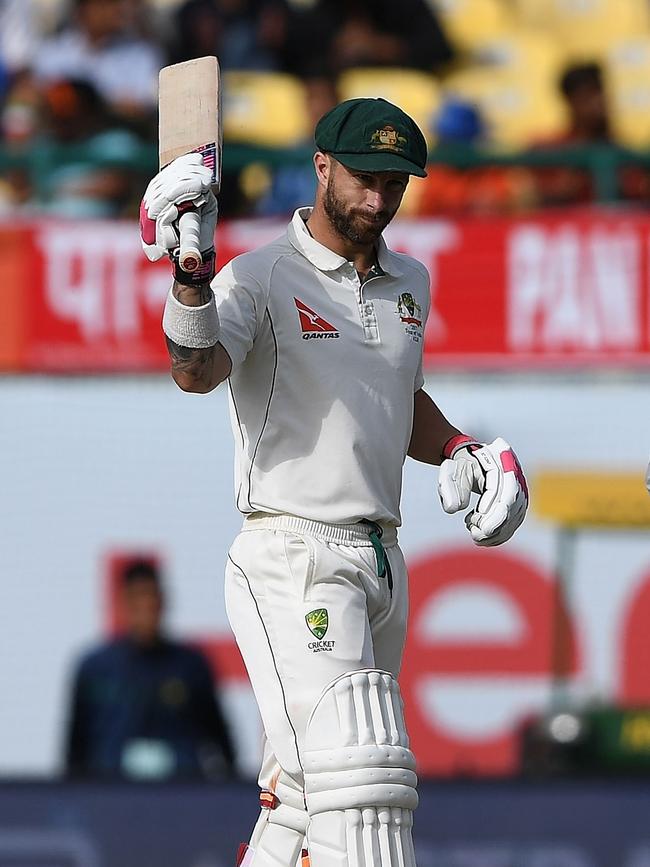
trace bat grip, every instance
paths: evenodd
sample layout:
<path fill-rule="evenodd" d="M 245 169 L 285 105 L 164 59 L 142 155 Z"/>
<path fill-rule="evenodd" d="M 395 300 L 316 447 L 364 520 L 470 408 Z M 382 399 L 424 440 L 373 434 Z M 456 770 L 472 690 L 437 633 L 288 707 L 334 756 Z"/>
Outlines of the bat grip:
<path fill-rule="evenodd" d="M 202 258 L 200 248 L 200 230 L 201 220 L 199 212 L 194 209 L 186 211 L 179 216 L 179 234 L 180 238 L 179 253 L 179 265 L 183 271 L 190 273 L 196 270 L 202 263 Z"/>

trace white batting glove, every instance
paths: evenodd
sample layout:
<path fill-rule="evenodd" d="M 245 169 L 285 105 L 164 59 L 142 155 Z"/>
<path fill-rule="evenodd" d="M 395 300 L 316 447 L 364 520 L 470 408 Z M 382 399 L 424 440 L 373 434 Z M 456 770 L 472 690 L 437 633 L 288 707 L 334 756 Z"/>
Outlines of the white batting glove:
<path fill-rule="evenodd" d="M 179 245 L 178 217 L 188 209 L 197 209 L 201 215 L 200 242 L 201 251 L 213 249 L 218 210 L 216 199 L 211 189 L 212 175 L 210 169 L 203 165 L 203 156 L 198 153 L 190 153 L 177 158 L 159 172 L 148 185 L 140 206 L 140 230 L 143 250 L 150 261 L 156 261 L 166 255 L 173 253 Z"/>
<path fill-rule="evenodd" d="M 480 494 L 475 509 L 466 515 L 465 522 L 473 541 L 479 546 L 496 546 L 508 541 L 524 519 L 529 499 L 527 485 L 517 457 L 505 440 L 498 438 L 489 444 L 481 444 L 465 436 L 452 437 L 445 447 L 444 453 L 447 458 L 440 466 L 438 488 L 443 510 L 448 513 L 454 513 L 469 506 L 471 493 Z"/>
<path fill-rule="evenodd" d="M 649 462 L 646 472 L 646 477 L 645 479 L 646 487 L 649 493 L 650 493 L 650 464 Z"/>

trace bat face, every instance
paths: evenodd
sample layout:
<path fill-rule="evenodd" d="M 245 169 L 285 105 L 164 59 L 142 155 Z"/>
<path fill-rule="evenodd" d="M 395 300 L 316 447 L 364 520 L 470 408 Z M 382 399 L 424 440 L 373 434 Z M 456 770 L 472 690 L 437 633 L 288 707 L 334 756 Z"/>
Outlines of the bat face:
<path fill-rule="evenodd" d="M 188 153 L 197 152 L 202 153 L 204 165 L 211 169 L 213 192 L 218 193 L 221 176 L 221 157 L 222 143 L 219 64 L 216 57 L 208 56 L 165 67 L 159 73 L 159 161 L 161 169 L 177 157 Z M 180 266 L 185 272 L 194 272 L 202 263 L 200 244 L 200 214 L 196 211 L 188 210 L 179 219 L 180 241 L 178 255 Z"/>
<path fill-rule="evenodd" d="M 162 68 L 159 77 L 159 164 L 163 167 L 180 155 L 192 152 L 201 152 L 204 156 L 204 163 L 213 171 L 213 183 L 217 191 L 220 183 L 222 141 L 220 99 L 221 95 L 219 65 L 216 57 L 209 56 L 195 59 Z"/>

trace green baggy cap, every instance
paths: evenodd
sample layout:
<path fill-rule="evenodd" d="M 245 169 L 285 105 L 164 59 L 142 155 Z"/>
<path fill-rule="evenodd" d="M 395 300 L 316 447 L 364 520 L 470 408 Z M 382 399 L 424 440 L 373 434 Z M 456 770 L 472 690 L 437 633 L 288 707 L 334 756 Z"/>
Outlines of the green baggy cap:
<path fill-rule="evenodd" d="M 364 171 L 399 171 L 422 177 L 426 177 L 427 147 L 423 134 L 413 119 L 397 106 L 381 98 L 358 98 L 345 101 L 334 107 L 321 118 L 315 129 L 315 144 L 320 151 L 331 154 L 334 158 L 349 168 Z"/>

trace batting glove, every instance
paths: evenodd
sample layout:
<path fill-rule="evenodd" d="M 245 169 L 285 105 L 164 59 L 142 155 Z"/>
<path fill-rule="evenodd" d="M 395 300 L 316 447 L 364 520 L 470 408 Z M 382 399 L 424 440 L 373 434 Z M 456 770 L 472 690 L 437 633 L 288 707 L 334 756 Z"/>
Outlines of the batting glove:
<path fill-rule="evenodd" d="M 646 472 L 645 483 L 648 491 L 650 494 L 650 464 L 649 462 Z"/>
<path fill-rule="evenodd" d="M 180 156 L 159 172 L 148 185 L 140 206 L 140 231 L 143 250 L 150 261 L 156 261 L 168 254 L 173 260 L 180 243 L 178 220 L 182 213 L 190 209 L 197 210 L 201 215 L 200 236 L 200 250 L 205 253 L 204 261 L 214 260 L 214 240 L 218 211 L 216 199 L 211 189 L 212 177 L 211 170 L 203 165 L 203 156 L 197 152 Z"/>
<path fill-rule="evenodd" d="M 482 546 L 497 546 L 507 541 L 524 520 L 529 500 L 527 484 L 517 457 L 505 440 L 498 438 L 489 444 L 482 444 L 466 436 L 457 436 L 449 440 L 442 452 L 446 458 L 440 466 L 438 489 L 443 509 L 448 513 L 454 513 L 469 506 L 471 493 L 480 494 L 475 508 L 465 516 L 465 523 L 475 544 Z"/>

